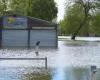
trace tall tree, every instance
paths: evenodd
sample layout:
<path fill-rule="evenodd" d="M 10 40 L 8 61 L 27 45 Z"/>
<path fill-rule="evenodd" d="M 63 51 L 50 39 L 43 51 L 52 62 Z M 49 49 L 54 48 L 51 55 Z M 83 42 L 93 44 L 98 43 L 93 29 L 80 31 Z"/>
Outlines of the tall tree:
<path fill-rule="evenodd" d="M 87 26 L 91 25 L 90 24 L 90 20 L 92 19 L 93 14 L 95 14 L 96 13 L 99 8 L 100 10 L 100 0 L 71 0 L 72 2 L 72 3 L 69 8 L 68 7 L 66 13 L 67 17 L 67 21 L 68 21 L 75 19 L 75 20 L 71 22 L 71 25 L 74 25 L 69 27 L 73 27 L 72 29 L 76 30 L 75 31 L 71 30 L 73 31 L 72 36 L 71 40 L 72 38 L 74 41 L 76 36 L 77 36 L 81 29 L 83 29 L 83 27 Z M 76 25 L 76 22 L 78 22 L 78 25 Z M 78 26 L 75 28 L 72 26 L 74 26 Z M 88 27 L 86 28 L 88 31 Z M 75 18 L 76 16 L 76 20 Z M 65 22 L 67 23 L 69 22 Z M 65 17 L 66 19 L 66 16 Z"/>
<path fill-rule="evenodd" d="M 64 19 L 61 24 L 63 24 L 62 27 L 64 26 L 66 33 L 67 34 L 72 34 L 70 35 L 75 34 L 73 33 L 77 31 L 76 30 L 80 24 L 83 20 L 84 16 L 82 9 L 82 6 L 77 4 L 74 4 L 71 8 L 70 6 L 66 12 L 66 14 L 64 18 Z"/>
<path fill-rule="evenodd" d="M 42 19 L 46 20 L 51 21 L 55 18 L 57 17 L 57 11 L 56 2 L 55 4 L 54 0 L 34 0 L 32 4 L 33 5 L 32 8 L 32 16 Z"/>
<path fill-rule="evenodd" d="M 57 7 L 55 2 L 53 1 L 55 0 L 12 0 L 11 3 L 11 9 L 16 12 L 20 12 L 20 13 L 25 15 L 34 17 L 46 20 L 51 21 L 55 18 L 57 17 Z"/>

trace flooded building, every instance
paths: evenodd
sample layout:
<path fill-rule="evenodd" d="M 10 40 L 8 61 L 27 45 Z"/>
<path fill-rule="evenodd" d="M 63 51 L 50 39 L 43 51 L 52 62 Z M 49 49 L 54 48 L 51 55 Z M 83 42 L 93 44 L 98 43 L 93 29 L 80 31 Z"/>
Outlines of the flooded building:
<path fill-rule="evenodd" d="M 10 47 L 29 47 L 27 48 L 35 47 L 36 44 L 39 40 L 40 42 L 40 47 L 57 47 L 58 45 L 57 29 L 57 24 L 53 23 L 43 20 L 35 18 L 24 16 L 16 14 L 8 14 L 6 15 L 1 17 L 0 20 L 0 46 L 1 48 Z"/>

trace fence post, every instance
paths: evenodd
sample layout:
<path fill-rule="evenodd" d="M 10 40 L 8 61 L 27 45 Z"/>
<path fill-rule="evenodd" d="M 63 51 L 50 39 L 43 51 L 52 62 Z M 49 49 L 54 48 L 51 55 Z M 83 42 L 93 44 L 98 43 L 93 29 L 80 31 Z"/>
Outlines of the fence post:
<path fill-rule="evenodd" d="M 30 34 L 31 36 L 30 32 L 31 34 L 30 29 L 26 30 L 28 31 L 28 40 L 27 38 L 28 49 L 30 48 Z"/>
<path fill-rule="evenodd" d="M 49 68 L 48 67 L 47 62 L 47 57 L 45 57 L 45 69 Z"/>

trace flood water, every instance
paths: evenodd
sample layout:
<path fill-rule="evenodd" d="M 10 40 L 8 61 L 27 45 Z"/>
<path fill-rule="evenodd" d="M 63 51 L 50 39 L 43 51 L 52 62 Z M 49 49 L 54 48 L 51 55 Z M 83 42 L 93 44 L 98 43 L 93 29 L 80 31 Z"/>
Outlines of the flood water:
<path fill-rule="evenodd" d="M 48 68 L 50 68 L 52 73 L 52 80 L 90 80 L 91 73 L 90 72 L 90 66 L 92 65 L 96 65 L 97 67 L 97 69 L 96 80 L 100 80 L 100 61 L 100 42 L 92 41 L 77 41 L 65 40 L 63 41 L 59 41 L 58 44 L 58 48 L 56 49 L 40 49 L 39 52 L 39 56 L 36 56 L 35 54 L 35 50 L 33 49 L 28 50 L 26 49 L 1 49 L 0 52 L 0 57 L 5 58 L 13 58 L 11 57 L 20 58 L 26 58 L 43 57 L 47 57 L 48 59 Z M 29 60 L 31 61 L 26 60 L 21 61 L 21 60 L 16 61 L 16 60 L 9 61 L 5 60 L 6 61 L 2 60 L 0 62 L 0 80 L 22 80 L 23 74 L 29 73 L 33 71 L 35 71 L 39 70 L 35 68 L 39 67 L 37 68 L 41 68 L 45 67 L 44 61 L 39 61 L 33 60 L 35 61 Z"/>

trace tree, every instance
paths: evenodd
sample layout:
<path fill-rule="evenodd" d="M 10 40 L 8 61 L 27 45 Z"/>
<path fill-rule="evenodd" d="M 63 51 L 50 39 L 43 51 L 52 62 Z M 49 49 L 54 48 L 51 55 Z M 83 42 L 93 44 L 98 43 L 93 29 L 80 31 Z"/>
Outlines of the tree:
<path fill-rule="evenodd" d="M 42 19 L 49 21 L 51 21 L 55 18 L 57 17 L 57 11 L 56 2 L 55 4 L 54 0 L 34 0 L 32 4 L 33 5 L 32 8 L 32 12 L 31 16 L 32 16 Z"/>
<path fill-rule="evenodd" d="M 68 26 L 73 27 L 71 28 L 75 30 L 74 32 L 72 29 L 72 38 L 71 39 L 75 40 L 75 38 L 78 34 L 80 31 L 81 30 L 82 32 L 81 28 L 82 29 L 86 27 L 87 32 L 89 32 L 88 29 L 90 25 L 90 22 L 92 18 L 93 15 L 94 17 L 93 12 L 95 14 L 96 13 L 99 8 L 100 10 L 100 1 L 98 0 L 71 0 L 72 2 L 72 3 L 68 9 L 67 7 L 66 14 L 65 19 L 66 17 L 68 22 L 65 23 L 70 23 L 70 25 Z M 74 28 L 73 26 L 78 26 Z M 86 33 L 87 35 L 89 34 L 87 33 Z"/>
<path fill-rule="evenodd" d="M 0 0 L 0 16 L 4 15 L 5 12 L 8 8 L 8 1 L 10 0 Z"/>
<path fill-rule="evenodd" d="M 66 34 L 71 34 L 71 35 L 75 32 L 79 25 L 83 20 L 84 16 L 82 9 L 82 6 L 77 4 L 74 4 L 71 8 L 70 6 L 66 12 L 66 14 L 64 18 L 64 19 L 61 24 L 63 24 L 62 27 L 64 26 L 65 30 L 66 30 Z"/>
<path fill-rule="evenodd" d="M 55 4 L 54 0 L 12 0 L 11 2 L 11 6 L 10 6 L 13 11 L 16 12 L 21 13 L 21 14 L 29 16 L 38 18 L 46 20 L 51 21 L 55 18 L 57 17 L 57 11 L 56 2 Z"/>
<path fill-rule="evenodd" d="M 11 10 L 11 11 L 22 14 L 23 15 L 28 15 L 28 10 L 30 10 L 29 5 L 29 1 L 31 0 L 11 0 L 10 2 L 10 6 L 9 6 Z"/>

